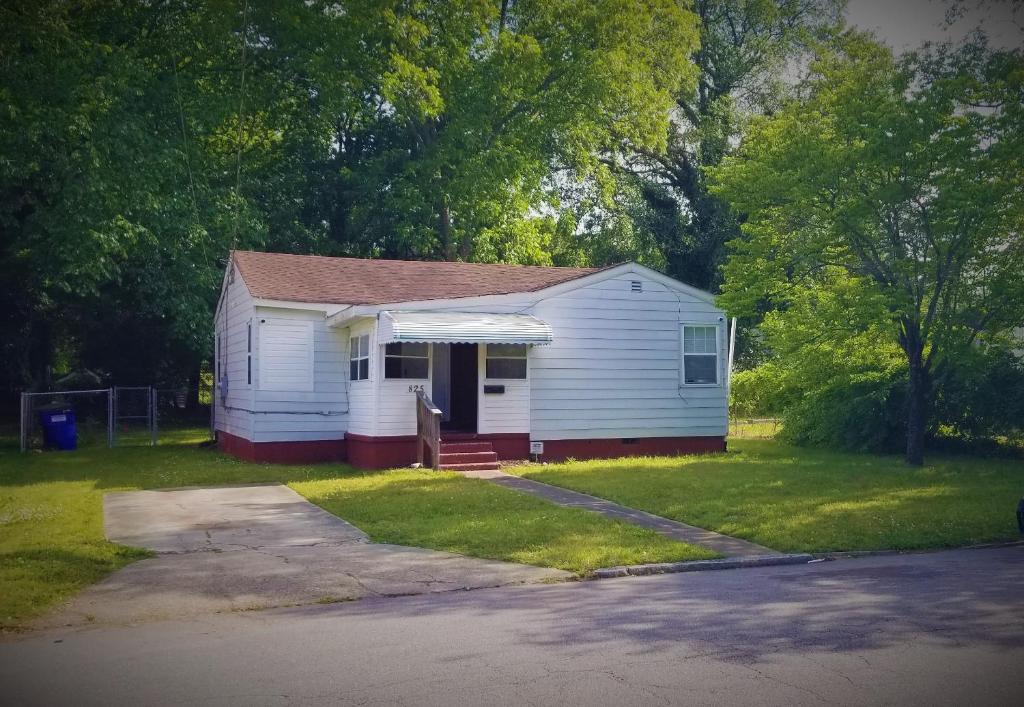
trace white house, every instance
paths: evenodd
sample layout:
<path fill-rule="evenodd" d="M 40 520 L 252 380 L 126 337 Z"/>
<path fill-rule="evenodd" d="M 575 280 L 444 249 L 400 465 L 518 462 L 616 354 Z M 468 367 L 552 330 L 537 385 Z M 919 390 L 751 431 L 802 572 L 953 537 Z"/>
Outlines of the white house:
<path fill-rule="evenodd" d="M 481 468 L 497 459 L 522 459 L 534 454 L 542 460 L 723 451 L 727 426 L 725 317 L 709 294 L 633 262 L 602 269 L 352 259 L 235 251 L 231 255 L 216 313 L 216 388 L 213 423 L 222 449 L 250 460 L 289 462 L 343 460 L 367 469 L 409 465 L 417 458 L 417 391 L 425 393 L 442 412 L 443 465 Z"/>

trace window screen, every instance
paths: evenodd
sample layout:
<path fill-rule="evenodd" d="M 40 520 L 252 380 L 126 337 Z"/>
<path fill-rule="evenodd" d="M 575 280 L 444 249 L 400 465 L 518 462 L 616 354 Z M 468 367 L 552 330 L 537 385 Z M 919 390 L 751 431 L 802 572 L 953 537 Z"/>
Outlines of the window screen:
<path fill-rule="evenodd" d="M 427 379 L 429 375 L 429 343 L 392 343 L 385 346 L 385 379 Z"/>
<path fill-rule="evenodd" d="M 683 326 L 683 384 L 717 384 L 718 362 L 718 354 L 717 341 L 718 329 L 714 326 Z"/>
<path fill-rule="evenodd" d="M 486 379 L 525 379 L 527 375 L 527 346 L 516 344 L 488 344 L 486 352 Z"/>

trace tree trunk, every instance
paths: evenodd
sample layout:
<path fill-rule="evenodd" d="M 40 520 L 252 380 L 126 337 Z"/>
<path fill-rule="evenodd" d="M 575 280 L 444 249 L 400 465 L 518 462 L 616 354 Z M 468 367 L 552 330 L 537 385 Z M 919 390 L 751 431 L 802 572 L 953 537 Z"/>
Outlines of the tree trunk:
<path fill-rule="evenodd" d="M 914 466 L 922 466 L 924 459 L 924 444 L 930 386 L 929 374 L 922 362 L 922 352 L 919 347 L 908 352 L 909 372 L 909 379 L 907 405 L 907 432 L 905 460 L 907 464 Z"/>
<path fill-rule="evenodd" d="M 499 33 L 505 30 L 507 23 L 509 10 L 513 0 L 502 0 L 501 5 L 498 29 Z"/>
<path fill-rule="evenodd" d="M 451 220 L 450 211 L 446 200 L 443 199 L 438 206 L 438 225 L 443 257 L 445 261 L 455 261 L 455 250 L 452 238 Z"/>
<path fill-rule="evenodd" d="M 186 409 L 191 413 L 198 411 L 200 407 L 199 405 L 201 380 L 201 364 L 195 364 L 191 369 L 187 382 L 188 390 L 186 396 Z"/>

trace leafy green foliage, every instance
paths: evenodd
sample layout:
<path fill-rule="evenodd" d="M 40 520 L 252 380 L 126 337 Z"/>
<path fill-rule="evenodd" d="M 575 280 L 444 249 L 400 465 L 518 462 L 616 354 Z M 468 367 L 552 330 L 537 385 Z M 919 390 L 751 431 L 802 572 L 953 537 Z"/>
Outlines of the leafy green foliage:
<path fill-rule="evenodd" d="M 596 156 L 624 139 L 653 151 L 663 149 L 672 95 L 693 85 L 697 18 L 674 0 L 383 2 L 222 3 L 208 0 L 156 3 L 13 0 L 0 8 L 0 59 L 5 75 L 0 97 L 0 295 L 9 305 L 0 316 L 0 351 L 7 362 L 3 389 L 45 383 L 49 363 L 104 371 L 119 383 L 195 384 L 200 360 L 209 355 L 211 316 L 228 250 L 234 247 L 349 255 L 549 263 L 571 227 L 559 203 L 565 174 L 591 175 L 603 169 Z"/>
<path fill-rule="evenodd" d="M 884 305 L 867 281 L 848 277 L 836 268 L 821 276 L 826 285 L 818 289 L 804 288 L 792 293 L 786 309 L 772 311 L 765 315 L 761 330 L 766 346 L 775 354 L 768 362 L 737 374 L 732 387 L 733 406 L 748 416 L 780 415 L 784 421 L 782 436 L 791 442 L 858 450 L 889 451 L 905 432 L 903 409 L 906 381 L 901 368 L 902 354 L 894 343 L 886 343 L 888 326 Z"/>
<path fill-rule="evenodd" d="M 366 255 L 510 260 L 514 262 L 549 263 L 550 223 L 536 217 L 536 212 L 558 209 L 558 188 L 553 179 L 561 169 L 588 176 L 601 168 L 594 155 L 624 138 L 655 151 L 663 147 L 671 95 L 685 85 L 692 85 L 693 71 L 687 55 L 696 45 L 695 17 L 670 0 L 575 2 L 522 0 L 518 2 L 396 3 L 393 10 L 394 38 L 381 44 L 382 64 L 364 75 L 371 98 L 339 120 L 336 191 L 341 208 L 331 226 L 331 236 L 348 249 Z"/>
<path fill-rule="evenodd" d="M 1024 359 L 1007 349 L 995 347 L 973 347 L 960 354 L 956 362 L 945 371 L 937 388 L 935 420 L 937 432 L 951 435 L 970 441 L 1003 437 L 1019 440 L 1024 439 Z"/>
<path fill-rule="evenodd" d="M 675 93 L 665 152 L 623 140 L 622 148 L 613 160 L 622 193 L 607 209 L 651 234 L 670 274 L 702 289 L 715 290 L 722 280 L 718 269 L 725 258 L 724 243 L 738 235 L 738 224 L 727 203 L 711 192 L 705 170 L 718 165 L 742 133 L 750 116 L 776 110 L 785 93 L 782 73 L 797 62 L 811 40 L 831 34 L 843 4 L 840 0 L 694 0 L 693 9 L 700 19 L 700 48 L 692 57 L 698 73 L 696 82 L 682 85 Z"/>
<path fill-rule="evenodd" d="M 848 33 L 834 46 L 821 46 L 801 98 L 787 103 L 774 117 L 756 120 L 739 150 L 714 171 L 717 193 L 749 217 L 726 265 L 722 302 L 730 311 L 751 314 L 768 303 L 795 332 L 810 326 L 813 340 L 823 340 L 846 360 L 858 361 L 858 337 L 876 357 L 888 358 L 898 345 L 906 380 L 907 461 L 919 464 L 931 409 L 933 378 L 974 345 L 990 345 L 1024 318 L 1024 289 L 1019 274 L 1024 263 L 1024 244 L 1020 237 L 1024 208 L 1020 182 L 1024 129 L 1020 87 L 1024 72 L 1021 52 L 990 52 L 979 39 L 956 52 L 923 52 L 896 62 L 890 51 L 864 36 Z M 877 360 L 872 370 L 889 380 L 890 367 Z M 835 301 L 823 309 L 813 303 Z"/>

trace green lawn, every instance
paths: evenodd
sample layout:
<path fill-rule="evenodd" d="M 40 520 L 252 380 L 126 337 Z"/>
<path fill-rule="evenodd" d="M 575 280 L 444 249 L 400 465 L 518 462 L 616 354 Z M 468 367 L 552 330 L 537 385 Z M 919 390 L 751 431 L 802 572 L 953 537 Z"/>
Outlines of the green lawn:
<path fill-rule="evenodd" d="M 147 488 L 276 481 L 285 482 L 312 501 L 358 525 L 375 540 L 566 569 L 580 574 L 607 565 L 708 558 L 713 553 L 665 538 L 645 529 L 612 521 L 585 511 L 564 508 L 480 481 L 452 474 L 427 471 L 360 472 L 345 465 L 282 466 L 245 463 L 197 444 L 206 437 L 203 430 L 161 432 L 161 447 L 85 448 L 73 453 L 33 452 L 22 454 L 8 443 L 0 453 L 0 628 L 17 626 L 80 589 L 147 553 L 106 542 L 102 531 L 102 497 L 105 492 Z"/>
<path fill-rule="evenodd" d="M 1024 493 L 1024 461 L 959 457 L 931 457 L 923 468 L 907 468 L 898 457 L 838 453 L 791 447 L 770 439 L 731 439 L 727 454 L 691 457 L 627 459 L 516 467 L 516 473 L 543 482 L 574 489 L 667 517 L 746 539 L 783 551 L 823 551 L 940 548 L 1019 538 L 1015 515 L 1016 504 Z"/>

